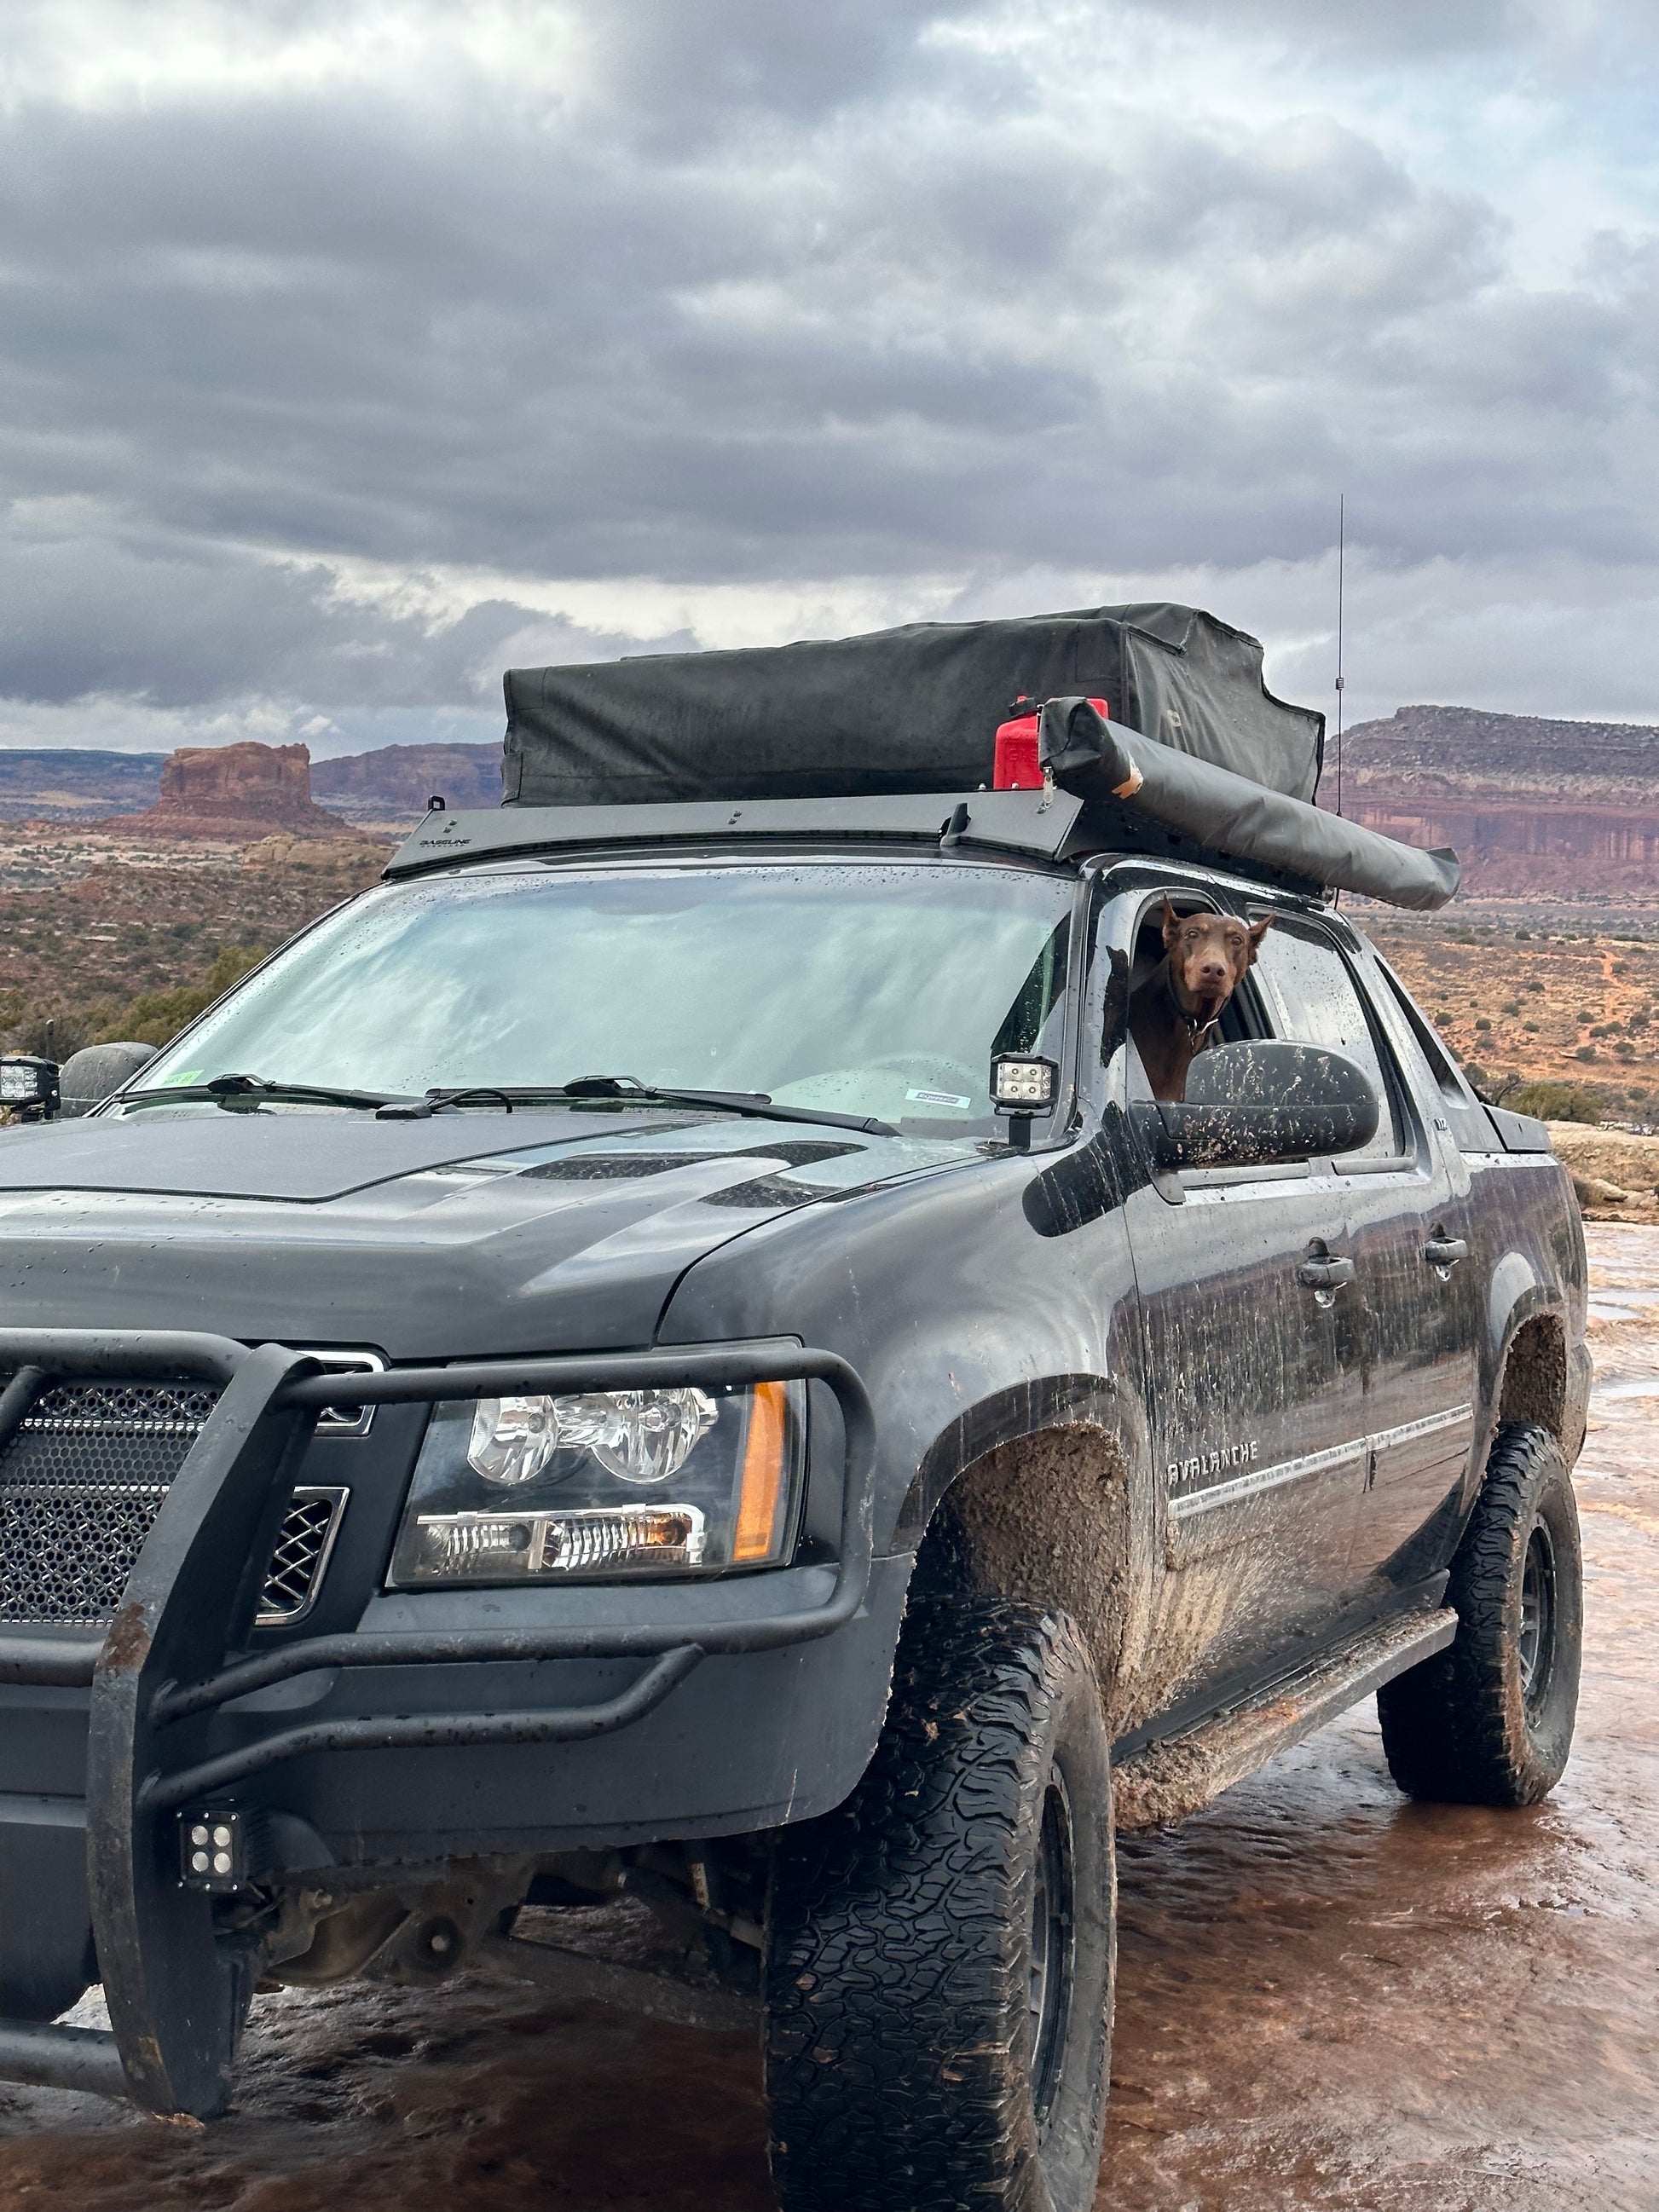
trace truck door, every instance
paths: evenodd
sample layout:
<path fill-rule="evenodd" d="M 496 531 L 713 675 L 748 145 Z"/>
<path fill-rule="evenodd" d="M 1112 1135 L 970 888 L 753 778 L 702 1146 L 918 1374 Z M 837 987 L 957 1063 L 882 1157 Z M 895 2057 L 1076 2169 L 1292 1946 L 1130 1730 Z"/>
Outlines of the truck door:
<path fill-rule="evenodd" d="M 1171 1595 L 1187 1632 L 1206 1637 L 1202 1660 L 1182 1687 L 1188 1694 L 1311 1643 L 1354 1599 L 1356 1527 L 1369 1464 L 1364 1397 L 1367 1334 L 1357 1310 L 1346 1187 L 1328 1162 L 1152 1176 L 1145 1160 L 1125 1209 L 1141 1306 L 1146 1392 L 1157 1475 L 1164 1486 Z M 1225 1024 L 1234 1035 L 1289 1035 L 1276 1005 L 1249 979 L 1236 994 Z M 1142 906 L 1121 902 L 1132 988 L 1163 954 Z M 1149 1095 L 1137 1053 L 1121 1042 L 1125 1098 Z M 1188 884 L 1170 887 L 1182 909 L 1222 902 Z"/>
<path fill-rule="evenodd" d="M 1378 1000 L 1365 990 L 1357 963 L 1358 945 L 1342 930 L 1298 918 L 1277 923 L 1261 948 L 1262 981 L 1286 1033 L 1342 1051 L 1365 1068 L 1384 1103 L 1378 1134 L 1363 1152 L 1332 1164 L 1342 1198 L 1341 1248 L 1356 1266 L 1352 1321 L 1364 1334 L 1364 1398 L 1369 1463 L 1360 1498 L 1353 1565 L 1362 1576 L 1376 1578 L 1378 1604 L 1443 1564 L 1437 1517 L 1463 1483 L 1474 1426 L 1476 1324 L 1467 1294 L 1478 1273 L 1468 1259 L 1468 1172 L 1436 1130 L 1424 1083 L 1411 1084 Z"/>

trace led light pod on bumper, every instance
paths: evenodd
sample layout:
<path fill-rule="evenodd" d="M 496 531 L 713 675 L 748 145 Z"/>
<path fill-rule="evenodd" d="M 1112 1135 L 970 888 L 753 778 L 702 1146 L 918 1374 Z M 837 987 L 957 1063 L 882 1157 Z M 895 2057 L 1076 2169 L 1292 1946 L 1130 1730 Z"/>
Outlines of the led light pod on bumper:
<path fill-rule="evenodd" d="M 708 1390 L 690 1387 L 501 1398 L 437 1404 L 415 1470 L 389 1577 L 395 1587 L 610 1579 L 714 1572 L 777 1565 L 790 1557 L 799 1517 L 805 1449 L 805 1390 L 799 1382 L 762 1382 L 750 1388 Z"/>

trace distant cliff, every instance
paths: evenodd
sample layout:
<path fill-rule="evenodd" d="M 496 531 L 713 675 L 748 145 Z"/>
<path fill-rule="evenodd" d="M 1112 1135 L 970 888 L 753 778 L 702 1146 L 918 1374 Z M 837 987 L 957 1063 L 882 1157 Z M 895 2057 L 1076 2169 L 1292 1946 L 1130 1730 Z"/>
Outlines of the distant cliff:
<path fill-rule="evenodd" d="M 351 818 L 385 820 L 419 817 L 431 795 L 441 795 L 451 809 L 497 807 L 501 800 L 501 749 L 499 742 L 490 744 L 436 744 L 398 745 L 313 763 L 312 791 Z"/>
<path fill-rule="evenodd" d="M 1343 812 L 1369 826 L 1415 845 L 1451 845 L 1464 859 L 1466 890 L 1478 894 L 1566 894 L 1586 890 L 1659 892 L 1659 728 L 1628 724 L 1553 720 L 1431 705 L 1413 705 L 1386 719 L 1358 725 L 1345 734 L 1342 786 Z M 1334 740 L 1328 738 L 1320 804 L 1334 808 L 1338 791 Z"/>

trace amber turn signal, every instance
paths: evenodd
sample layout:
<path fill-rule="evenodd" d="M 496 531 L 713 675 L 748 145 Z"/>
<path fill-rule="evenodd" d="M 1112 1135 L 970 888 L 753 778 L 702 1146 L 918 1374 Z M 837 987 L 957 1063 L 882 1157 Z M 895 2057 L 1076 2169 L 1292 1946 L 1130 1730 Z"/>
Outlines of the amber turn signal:
<path fill-rule="evenodd" d="M 779 1510 L 783 1497 L 787 1462 L 788 1394 L 784 1383 L 763 1382 L 752 1390 L 742 1468 L 738 1510 L 732 1550 L 733 1563 L 763 1561 L 772 1555 L 776 1540 Z"/>

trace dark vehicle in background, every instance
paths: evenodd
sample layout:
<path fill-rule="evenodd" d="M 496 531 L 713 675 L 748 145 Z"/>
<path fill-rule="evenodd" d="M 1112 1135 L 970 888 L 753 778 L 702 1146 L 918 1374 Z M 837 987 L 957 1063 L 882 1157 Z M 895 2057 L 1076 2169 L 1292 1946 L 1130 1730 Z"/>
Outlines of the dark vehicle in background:
<path fill-rule="evenodd" d="M 257 1986 L 447 1976 L 499 1941 L 519 1910 L 641 1897 L 678 1934 L 686 1965 L 759 2002 L 778 2195 L 788 2209 L 981 2205 L 1073 2212 L 1092 2202 L 1101 2154 L 1112 2004 L 1115 1830 L 1178 1819 L 1336 1712 L 1375 1692 L 1394 1776 L 1417 1796 L 1520 1805 L 1553 1786 L 1571 1740 L 1582 1601 L 1570 1480 L 1588 1399 L 1583 1246 L 1570 1188 L 1539 1125 L 1482 1105 L 1376 951 L 1313 882 L 1172 837 L 1158 851 L 1053 786 L 432 814 L 374 889 L 303 933 L 85 1116 L 9 1132 L 0 1151 L 0 1892 L 31 1903 L 0 1921 L 0 2077 L 98 2087 L 163 2114 L 222 2112 Z M 1154 1103 L 1124 1027 L 1165 901 L 1271 922 L 1183 1103 Z M 99 1980 L 112 2032 L 52 2024 Z"/>

